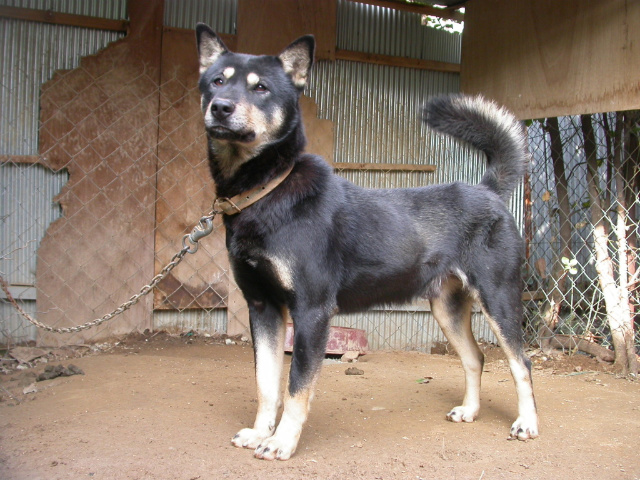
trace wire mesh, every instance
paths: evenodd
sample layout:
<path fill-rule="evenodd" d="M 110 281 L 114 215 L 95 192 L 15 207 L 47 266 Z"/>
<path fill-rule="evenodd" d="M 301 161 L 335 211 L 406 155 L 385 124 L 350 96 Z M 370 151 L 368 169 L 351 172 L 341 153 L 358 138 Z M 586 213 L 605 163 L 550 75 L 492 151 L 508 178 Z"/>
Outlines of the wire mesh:
<path fill-rule="evenodd" d="M 546 119 L 533 122 L 528 130 L 532 157 L 528 226 L 529 246 L 525 274 L 527 289 L 526 324 L 529 341 L 544 344 L 556 335 L 567 335 L 592 341 L 606 347 L 613 347 L 612 323 L 626 325 L 635 335 L 635 346 L 640 345 L 638 330 L 639 315 L 638 264 L 640 157 L 638 146 L 639 111 L 629 111 Z"/>
<path fill-rule="evenodd" d="M 197 86 L 197 66 L 181 61 L 185 50 L 194 48 L 192 34 L 183 42 L 181 31 L 165 31 L 165 48 L 176 50 L 160 70 L 144 62 L 134 62 L 125 42 L 117 42 L 96 55 L 90 55 L 119 37 L 47 25 L 39 26 L 2 18 L 4 32 L 24 32 L 24 36 L 5 36 L 2 77 L 0 169 L 1 273 L 12 284 L 12 292 L 29 313 L 54 326 L 69 326 L 102 316 L 137 292 L 181 247 L 180 240 L 210 207 L 215 192 L 208 170 Z M 610 348 L 613 342 L 611 302 L 604 293 L 612 283 L 619 298 L 618 305 L 639 346 L 638 321 L 639 152 L 637 111 L 533 121 L 528 132 L 533 164 L 528 179 L 512 199 L 511 208 L 527 240 L 527 256 L 523 272 L 526 284 L 524 325 L 529 343 L 538 345 L 560 334 L 583 338 Z M 318 105 L 318 116 L 334 122 L 335 162 L 433 163 L 437 171 L 341 171 L 337 172 L 362 187 L 411 187 L 450 181 L 478 182 L 484 168 L 482 156 L 460 143 L 429 134 L 419 122 L 419 107 L 432 95 L 458 91 L 458 75 L 338 61 L 317 63 L 307 93 Z M 230 275 L 222 225 L 218 222 L 213 236 L 203 241 L 198 257 L 190 257 L 134 312 L 84 337 L 65 336 L 67 344 L 147 328 L 225 332 L 242 313 L 241 297 Z M 429 350 L 432 343 L 443 339 L 429 310 L 414 306 L 336 317 L 334 324 L 366 329 L 371 347 Z M 381 9 L 341 2 L 340 35 L 343 48 L 353 48 L 349 35 L 363 21 L 367 29 L 387 20 Z M 0 303 L 0 335 L 5 343 L 33 340 L 37 334 L 4 301 Z M 187 26 L 199 9 L 180 10 L 182 2 L 169 2 L 167 25 Z M 61 34 L 52 36 L 81 49 L 68 52 L 54 43 L 28 48 L 50 30 Z M 420 35 L 420 22 L 404 14 L 388 16 L 395 29 L 410 22 L 413 35 Z M 473 327 L 479 339 L 495 341 L 476 310 Z M 233 32 L 234 2 L 224 2 L 225 19 L 225 31 Z M 442 41 L 453 60 L 459 52 L 459 37 Z M 593 141 L 585 148 L 583 121 L 591 123 Z M 604 264 L 610 265 L 608 278 L 601 271 Z M 359 15 L 381 16 L 365 21 Z"/>

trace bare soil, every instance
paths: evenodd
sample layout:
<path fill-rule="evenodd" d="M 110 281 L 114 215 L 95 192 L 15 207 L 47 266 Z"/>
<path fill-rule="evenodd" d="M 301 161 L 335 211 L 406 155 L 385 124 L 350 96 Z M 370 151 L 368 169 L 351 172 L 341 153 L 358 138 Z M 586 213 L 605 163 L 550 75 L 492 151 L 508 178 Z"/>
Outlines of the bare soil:
<path fill-rule="evenodd" d="M 333 360 L 326 361 L 310 416 L 294 458 L 286 462 L 267 462 L 254 459 L 251 451 L 234 448 L 229 441 L 238 430 L 252 424 L 256 407 L 252 349 L 247 344 L 228 345 L 216 339 L 173 337 L 164 334 L 149 338 L 140 337 L 102 346 L 102 351 L 72 359 L 59 358 L 49 363 L 79 366 L 86 374 L 36 382 L 36 393 L 22 393 L 45 365 L 0 376 L 0 479 L 73 479 L 357 479 L 640 479 L 640 383 L 617 377 L 596 361 L 581 355 L 544 360 L 541 355 L 534 356 L 534 382 L 541 421 L 541 437 L 530 442 L 507 441 L 509 428 L 516 415 L 515 389 L 499 348 L 489 349 L 483 378 L 482 411 L 474 424 L 455 424 L 445 421 L 445 414 L 462 399 L 463 375 L 458 359 L 451 355 L 430 355 L 408 352 L 373 352 L 361 358 L 356 365 L 364 375 L 344 375 L 349 365 Z"/>

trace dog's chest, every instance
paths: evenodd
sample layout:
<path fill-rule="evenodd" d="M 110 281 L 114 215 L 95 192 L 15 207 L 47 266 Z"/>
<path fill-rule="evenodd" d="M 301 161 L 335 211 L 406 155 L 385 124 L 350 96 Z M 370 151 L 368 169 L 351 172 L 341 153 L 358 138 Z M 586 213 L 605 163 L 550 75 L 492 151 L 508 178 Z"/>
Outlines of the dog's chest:
<path fill-rule="evenodd" d="M 290 292 L 294 290 L 294 279 L 295 263 L 291 255 L 284 251 L 272 251 L 258 246 L 250 242 L 237 242 L 234 248 L 230 249 L 230 253 L 234 263 L 244 275 L 253 276 L 254 283 L 260 283 L 269 288 L 278 287 Z"/>

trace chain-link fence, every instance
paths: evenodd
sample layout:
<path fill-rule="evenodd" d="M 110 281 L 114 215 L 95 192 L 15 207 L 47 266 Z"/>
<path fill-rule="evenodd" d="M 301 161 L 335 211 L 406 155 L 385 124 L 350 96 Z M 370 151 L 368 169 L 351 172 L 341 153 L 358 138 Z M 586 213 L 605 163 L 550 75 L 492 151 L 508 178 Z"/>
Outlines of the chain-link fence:
<path fill-rule="evenodd" d="M 193 34 L 183 35 L 192 55 L 161 72 L 161 60 L 140 35 L 110 45 L 96 55 L 84 56 L 72 70 L 54 70 L 44 61 L 48 54 L 32 47 L 46 27 L 25 22 L 2 19 L 3 25 L 11 33 L 24 37 L 23 49 L 2 60 L 1 170 L 1 273 L 10 285 L 11 295 L 41 322 L 56 327 L 70 327 L 100 317 L 126 301 L 144 285 L 182 248 L 182 238 L 211 208 L 214 192 L 206 160 L 206 142 L 201 124 Z M 76 343 L 158 326 L 227 332 L 228 313 L 233 317 L 235 285 L 229 275 L 223 233 L 218 218 L 214 234 L 201 242 L 200 251 L 164 280 L 153 293 L 119 317 L 88 333 L 57 336 L 43 333 L 39 340 L 45 344 Z M 36 339 L 36 333 L 4 299 L 1 303 L 0 333 L 5 342 L 12 343 Z M 57 48 L 63 52 L 71 43 L 63 35 Z M 55 38 L 67 27 L 57 27 Z M 114 37 L 106 34 L 104 46 Z M 32 86 L 24 96 L 24 85 Z"/>
<path fill-rule="evenodd" d="M 0 145 L 0 271 L 23 308 L 44 323 L 57 327 L 73 326 L 102 316 L 135 295 L 182 248 L 181 239 L 210 210 L 215 191 L 209 175 L 197 87 L 198 68 L 192 31 L 166 28 L 156 53 L 141 35 L 121 39 L 93 56 L 89 54 L 124 36 L 120 34 L 70 31 L 70 27 L 35 26 L 29 22 L 2 20 L 9 38 L 20 38 L 15 55 L 2 57 Z M 533 165 L 524 189 L 515 193 L 511 207 L 527 241 L 525 327 L 528 341 L 535 344 L 568 335 L 609 347 L 616 341 L 611 319 L 631 327 L 638 314 L 638 115 L 628 112 L 535 121 L 528 128 Z M 364 187 L 412 187 L 452 181 L 479 182 L 484 168 L 481 157 L 455 142 L 427 132 L 420 122 L 419 107 L 431 96 L 458 91 L 457 74 L 343 61 L 317 63 L 306 94 L 316 102 L 304 116 L 311 144 L 326 149 L 324 156 L 341 165 L 337 173 Z M 145 329 L 162 329 L 247 334 L 248 323 L 242 299 L 229 271 L 223 230 L 218 217 L 212 235 L 202 240 L 198 254 L 188 256 L 150 295 L 121 316 L 89 332 L 58 337 L 47 334 L 39 338 L 44 344 L 77 343 Z M 429 350 L 432 344 L 444 340 L 426 303 L 403 308 L 382 309 L 336 318 L 334 324 L 367 330 L 371 347 Z M 36 339 L 36 333 L 4 299 L 0 302 L 0 335 L 3 342 L 13 343 Z M 75 53 L 77 64 L 56 63 L 52 53 L 78 43 L 90 49 Z M 474 331 L 479 339 L 494 340 L 477 307 L 473 314 Z M 44 36 L 49 39 L 51 52 L 32 48 Z M 387 169 L 370 167 L 374 163 L 397 164 Z M 361 162 L 369 168 L 352 168 Z"/>
<path fill-rule="evenodd" d="M 528 242 L 525 278 L 527 287 L 526 326 L 529 340 L 544 344 L 559 343 L 550 341 L 555 337 L 571 336 L 607 347 L 614 346 L 616 331 L 635 332 L 635 346 L 640 345 L 639 324 L 638 251 L 640 206 L 638 199 L 640 180 L 640 151 L 638 144 L 640 111 L 631 111 L 544 119 L 531 122 L 529 133 L 532 162 L 529 184 L 530 190 L 525 208 L 525 232 Z"/>
<path fill-rule="evenodd" d="M 145 35 L 133 33 L 108 46 L 114 35 L 104 37 L 94 56 L 83 52 L 76 63 L 61 70 L 55 59 L 65 57 L 72 42 L 65 36 L 46 53 L 33 48 L 45 27 L 16 20 L 3 20 L 8 31 L 23 32 L 22 50 L 3 58 L 2 147 L 2 244 L 0 270 L 21 306 L 41 322 L 59 328 L 77 325 L 99 318 L 123 304 L 165 266 L 182 247 L 182 237 L 210 210 L 215 191 L 209 172 L 197 87 L 198 70 L 193 31 L 173 27 L 162 29 L 162 41 L 151 44 L 158 26 L 146 27 Z M 306 94 L 315 102 L 302 102 L 310 148 L 318 148 L 326 159 L 342 164 L 400 163 L 399 168 L 379 169 L 343 168 L 338 173 L 365 187 L 410 187 L 455 180 L 478 181 L 482 158 L 452 141 L 427 133 L 420 121 L 420 107 L 430 96 L 457 91 L 459 78 L 455 73 L 337 61 L 317 63 Z M 144 329 L 248 334 L 248 318 L 241 295 L 231 277 L 220 219 L 216 219 L 213 234 L 201 241 L 197 255 L 190 255 L 149 295 L 120 316 L 92 330 L 62 336 L 40 333 L 37 339 L 44 345 L 83 343 Z M 369 332 L 371 348 L 413 348 L 428 350 L 432 341 L 442 340 L 427 305 L 406 310 L 382 310 L 334 321 L 338 325 L 358 326 Z M 36 331 L 2 300 L 2 341 L 12 343 L 36 339 Z M 453 51 L 459 50 L 459 38 L 448 39 Z M 28 113 L 30 130 L 20 129 Z M 31 85 L 28 96 L 21 93 L 25 84 Z M 433 164 L 433 170 L 410 166 Z M 384 99 L 385 110 L 374 99 Z M 55 26 L 54 34 L 68 28 Z"/>
<path fill-rule="evenodd" d="M 55 116 L 41 125 L 41 132 L 57 136 L 51 144 L 62 149 L 53 156 L 5 156 L 1 165 L 3 238 L 2 273 L 12 285 L 12 292 L 24 309 L 52 325 L 65 326 L 102 315 L 134 294 L 181 248 L 180 240 L 209 208 L 213 192 L 206 164 L 195 88 L 174 76 L 137 99 L 137 103 L 160 101 L 160 120 L 125 125 L 123 134 L 118 119 L 86 128 L 77 116 L 79 96 L 86 87 L 68 93 L 66 101 L 56 91 Z M 524 230 L 527 242 L 525 327 L 528 340 L 536 345 L 556 335 L 571 335 L 611 348 L 613 340 L 602 282 L 613 282 L 628 305 L 630 318 L 638 319 L 638 139 L 637 114 L 631 113 L 570 117 L 532 122 L 528 131 L 533 163 L 525 192 Z M 106 326 L 108 334 L 140 329 L 140 314 L 148 316 L 147 327 L 227 332 L 230 292 L 240 295 L 229 276 L 222 229 L 218 221 L 215 236 L 205 241 L 197 257 L 187 258 L 174 277 L 168 278 L 135 316 Z M 444 339 L 433 325 L 428 308 L 372 312 L 339 323 L 368 330 L 382 347 L 401 345 L 419 349 Z M 33 330 L 3 301 L 1 329 L 4 340 L 16 343 L 34 338 Z M 595 150 L 594 173 L 590 174 L 582 122 L 589 119 L 592 126 Z M 606 237 L 606 258 L 598 259 L 594 233 L 599 228 Z M 114 94 L 125 95 L 137 82 L 148 83 L 147 73 L 142 72 Z M 44 88 L 44 115 L 47 116 L 47 91 L 57 84 L 71 85 L 60 76 Z M 609 280 L 596 266 L 609 259 L 612 268 Z M 64 157 L 58 168 L 46 169 L 41 162 Z M 82 68 L 69 74 L 107 80 Z M 69 171 L 80 172 L 82 180 L 68 186 Z M 105 135 L 113 143 L 111 152 L 97 152 L 96 144 L 105 149 Z M 143 129 L 147 128 L 157 135 L 158 152 Z M 50 224 L 55 221 L 44 248 L 39 243 Z M 388 171 L 374 174 L 388 177 L 393 185 L 396 173 Z M 61 221 L 57 201 L 65 205 L 65 218 Z M 481 329 L 481 313 L 475 312 L 474 323 Z M 108 101 L 95 106 L 99 118 Z M 143 261 L 145 255 L 154 259 L 154 267 Z M 50 133 L 66 124 L 70 131 Z M 129 105 L 127 115 L 141 107 Z M 402 176 L 426 173 L 407 171 Z M 637 327 L 635 345 L 640 343 Z"/>

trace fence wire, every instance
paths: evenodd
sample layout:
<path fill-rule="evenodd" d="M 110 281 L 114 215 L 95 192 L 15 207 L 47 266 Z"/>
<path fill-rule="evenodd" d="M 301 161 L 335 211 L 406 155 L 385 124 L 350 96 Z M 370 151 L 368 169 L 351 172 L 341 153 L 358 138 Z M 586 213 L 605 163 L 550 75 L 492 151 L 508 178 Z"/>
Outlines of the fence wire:
<path fill-rule="evenodd" d="M 554 335 L 569 335 L 589 340 L 607 347 L 612 347 L 612 329 L 607 315 L 624 315 L 628 317 L 615 319 L 634 329 L 636 348 L 640 345 L 639 323 L 638 250 L 640 205 L 637 197 L 640 184 L 639 111 L 629 111 L 545 119 L 532 122 L 529 128 L 529 139 L 532 156 L 530 179 L 530 194 L 525 213 L 528 250 L 524 275 L 526 284 L 526 330 L 529 341 L 543 344 Z M 605 289 L 610 287 L 610 298 L 606 297 Z"/>
<path fill-rule="evenodd" d="M 181 248 L 181 238 L 210 210 L 215 190 L 208 171 L 197 84 L 197 66 L 180 62 L 183 50 L 194 48 L 192 34 L 183 44 L 180 31 L 168 31 L 166 45 L 176 51 L 160 73 L 147 63 L 136 62 L 123 41 L 58 72 L 32 69 L 46 63 L 42 57 L 26 66 L 4 59 L 0 88 L 0 271 L 26 312 L 55 327 L 67 327 L 101 317 L 140 290 Z M 638 322 L 639 152 L 637 112 L 537 120 L 529 126 L 532 168 L 523 188 L 514 195 L 511 207 L 527 241 L 527 256 L 523 273 L 526 285 L 524 325 L 528 342 L 536 346 L 557 335 L 571 335 L 612 347 L 611 303 L 602 287 L 612 284 L 639 346 Z M 457 75 L 348 62 L 319 62 L 306 95 L 317 101 L 319 116 L 335 123 L 335 161 L 342 163 L 433 163 L 436 172 L 343 170 L 337 173 L 364 187 L 412 187 L 448 181 L 478 182 L 484 169 L 482 157 L 455 142 L 424 132 L 417 110 L 430 96 L 458 91 Z M 147 298 L 122 317 L 82 336 L 46 337 L 43 342 L 79 343 L 138 330 L 163 328 L 180 331 L 228 332 L 230 323 L 243 322 L 241 296 L 230 275 L 222 225 L 218 219 L 212 236 L 202 241 L 198 255 L 190 256 Z M 432 344 L 443 340 L 427 305 L 339 316 L 333 324 L 366 329 L 372 348 L 429 350 Z M 36 339 L 36 332 L 4 300 L 0 301 L 0 343 L 17 343 Z M 473 315 L 474 330 L 479 339 L 494 340 L 476 308 Z M 24 29 L 27 42 L 41 38 L 20 22 L 3 21 L 6 28 Z M 598 250 L 598 239 L 605 241 L 605 250 Z M 104 36 L 102 47 L 115 38 Z M 381 97 L 389 108 L 379 109 Z"/>

